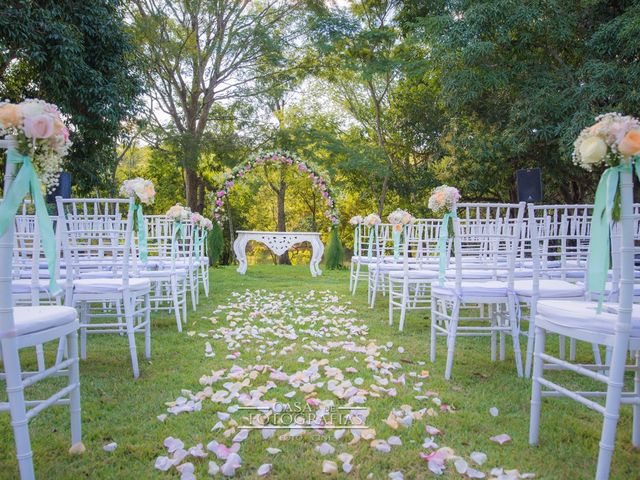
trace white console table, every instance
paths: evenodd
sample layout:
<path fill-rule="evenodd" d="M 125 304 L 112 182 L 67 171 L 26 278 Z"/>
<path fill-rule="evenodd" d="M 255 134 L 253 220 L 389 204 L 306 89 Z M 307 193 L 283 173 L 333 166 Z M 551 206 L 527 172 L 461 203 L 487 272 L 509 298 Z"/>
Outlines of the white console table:
<path fill-rule="evenodd" d="M 310 269 L 312 276 L 322 275 L 319 266 L 324 250 L 324 246 L 320 237 L 320 233 L 314 232 L 275 232 L 253 231 L 237 231 L 237 237 L 234 242 L 233 246 L 236 257 L 239 262 L 238 273 L 245 274 L 247 269 L 246 248 L 247 243 L 252 240 L 262 243 L 270 249 L 275 255 L 281 255 L 288 251 L 292 246 L 304 242 L 309 242 L 312 247 L 312 255 L 310 263 Z"/>

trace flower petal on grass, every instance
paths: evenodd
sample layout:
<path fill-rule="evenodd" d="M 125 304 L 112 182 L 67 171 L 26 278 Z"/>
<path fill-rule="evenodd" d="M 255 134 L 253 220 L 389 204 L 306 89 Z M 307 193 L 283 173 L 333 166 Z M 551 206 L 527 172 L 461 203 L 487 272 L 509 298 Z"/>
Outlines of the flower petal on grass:
<path fill-rule="evenodd" d="M 316 446 L 315 450 L 323 456 L 332 454 L 335 452 L 335 448 L 331 445 L 325 442 L 320 445 Z"/>
<path fill-rule="evenodd" d="M 499 411 L 497 407 L 491 407 L 489 410 L 491 416 L 496 417 L 499 415 Z"/>
<path fill-rule="evenodd" d="M 511 437 L 507 434 L 501 434 L 491 437 L 490 436 L 490 440 L 499 444 L 502 445 L 506 443 L 511 442 Z"/>
<path fill-rule="evenodd" d="M 324 460 L 322 464 L 322 472 L 326 474 L 330 474 L 332 475 L 337 474 L 338 468 L 336 462 L 327 460 Z"/>
<path fill-rule="evenodd" d="M 113 452 L 117 448 L 117 444 L 116 442 L 112 442 L 103 446 L 103 450 L 107 452 Z"/>
<path fill-rule="evenodd" d="M 166 456 L 160 456 L 156 458 L 156 459 L 154 467 L 159 470 L 162 471 L 166 471 L 168 470 L 174 465 L 172 461 Z"/>
<path fill-rule="evenodd" d="M 483 465 L 487 460 L 487 456 L 485 453 L 481 452 L 472 452 L 470 455 L 471 460 L 478 465 Z"/>
<path fill-rule="evenodd" d="M 257 476 L 265 476 L 269 474 L 271 472 L 272 468 L 272 464 L 263 464 L 258 468 L 257 472 Z"/>

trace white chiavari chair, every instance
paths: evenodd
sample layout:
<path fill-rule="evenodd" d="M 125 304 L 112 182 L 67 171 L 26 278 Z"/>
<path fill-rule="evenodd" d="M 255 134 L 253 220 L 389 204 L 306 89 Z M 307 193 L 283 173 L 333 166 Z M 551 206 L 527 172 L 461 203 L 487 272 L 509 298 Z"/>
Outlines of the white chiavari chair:
<path fill-rule="evenodd" d="M 504 335 L 512 335 L 517 374 L 522 377 L 522 364 L 519 341 L 519 320 L 517 316 L 515 295 L 513 290 L 515 263 L 520 241 L 520 230 L 524 215 L 525 203 L 515 204 L 460 204 L 457 216 L 453 218 L 453 241 L 455 279 L 442 284 L 432 285 L 431 322 L 431 362 L 435 361 L 437 336 L 445 336 L 447 340 L 447 358 L 445 378 L 450 379 L 452 370 L 457 336 L 491 336 L 491 357 L 495 361 L 496 335 L 501 337 L 500 359 L 504 359 Z M 485 305 L 490 311 L 488 318 L 484 314 Z M 477 310 L 479 315 L 472 315 Z"/>
<path fill-rule="evenodd" d="M 139 370 L 135 334 L 143 332 L 145 340 L 145 357 L 150 358 L 151 341 L 150 320 L 150 283 L 148 279 L 136 277 L 137 261 L 132 257 L 133 219 L 133 199 L 64 199 L 57 197 L 57 203 L 66 271 L 67 281 L 66 304 L 72 306 L 78 306 L 80 315 L 81 357 L 86 358 L 86 334 L 118 333 L 127 335 L 134 378 L 139 377 Z"/>
<path fill-rule="evenodd" d="M 0 411 L 8 411 L 11 416 L 11 423 L 14 434 L 20 476 L 22 480 L 30 480 L 35 478 L 29 428 L 29 422 L 45 409 L 53 405 L 70 405 L 71 438 L 73 446 L 81 442 L 81 421 L 80 386 L 77 341 L 78 322 L 76 309 L 63 306 L 13 306 L 11 279 L 12 279 L 13 238 L 15 225 L 12 221 L 0 239 L 0 349 L 4 370 L 0 377 L 5 383 L 8 401 L 0 403 Z M 21 363 L 20 350 L 65 339 L 68 346 L 66 358 L 56 359 L 55 363 L 36 372 L 24 371 Z M 45 378 L 54 377 L 67 376 L 67 384 L 59 389 L 43 400 L 26 399 L 26 391 Z M 7 192 L 15 174 L 15 165 L 7 161 L 5 173 L 4 191 Z M 10 147 L 8 143 L 0 141 L 0 147 Z"/>
<path fill-rule="evenodd" d="M 403 255 L 400 260 L 402 269 L 398 271 L 392 271 L 388 274 L 389 294 L 389 325 L 393 325 L 394 312 L 399 310 L 400 314 L 399 323 L 399 331 L 403 330 L 407 310 L 431 310 L 431 284 L 438 280 L 438 245 L 439 231 L 442 221 L 435 219 L 418 219 L 413 224 L 406 227 L 406 240 L 403 244 Z"/>
<path fill-rule="evenodd" d="M 149 279 L 151 283 L 150 298 L 151 307 L 153 311 L 172 311 L 175 317 L 178 331 L 182 331 L 182 324 L 187 322 L 186 298 L 187 294 L 187 280 L 188 274 L 186 269 L 177 265 L 176 255 L 171 253 L 179 247 L 172 242 L 184 242 L 183 236 L 179 236 L 174 239 L 174 222 L 163 215 L 146 216 L 148 235 L 148 260 L 146 266 L 142 265 L 138 273 L 140 277 Z"/>
<path fill-rule="evenodd" d="M 368 264 L 368 299 L 370 307 L 374 309 L 378 291 L 386 295 L 387 289 L 387 278 L 390 272 L 402 270 L 402 265 L 400 257 L 395 255 L 394 250 L 394 242 L 392 232 L 393 228 L 393 224 L 380 224 L 371 228 L 376 237 L 371 240 L 373 244 L 373 250 L 372 260 Z"/>
<path fill-rule="evenodd" d="M 373 226 L 361 225 L 357 244 L 354 240 L 354 254 L 351 260 L 350 275 L 350 288 L 352 295 L 355 295 L 360 280 L 369 278 L 369 265 L 377 262 L 377 253 L 378 226 Z"/>
<path fill-rule="evenodd" d="M 602 312 L 598 314 L 598 303 L 589 301 L 585 302 L 561 300 L 542 300 L 538 302 L 535 330 L 535 342 L 529 442 L 534 445 L 539 443 L 539 433 L 542 398 L 568 397 L 603 415 L 604 419 L 595 479 L 608 480 L 621 403 L 633 405 L 632 446 L 640 448 L 640 347 L 640 307 L 632 305 L 634 282 L 634 218 L 632 204 L 632 173 L 630 169 L 621 172 L 621 238 L 620 258 L 619 303 L 605 304 Z M 555 334 L 590 343 L 602 345 L 611 350 L 611 362 L 605 366 L 597 363 L 593 365 L 571 363 L 548 353 L 545 348 L 546 334 Z M 575 391 L 557 382 L 565 377 L 550 378 L 545 372 L 553 370 L 569 371 L 607 385 L 606 391 Z M 629 391 L 624 391 L 624 370 L 631 370 L 634 374 L 633 388 Z M 629 352 L 635 352 L 632 365 L 626 365 Z"/>

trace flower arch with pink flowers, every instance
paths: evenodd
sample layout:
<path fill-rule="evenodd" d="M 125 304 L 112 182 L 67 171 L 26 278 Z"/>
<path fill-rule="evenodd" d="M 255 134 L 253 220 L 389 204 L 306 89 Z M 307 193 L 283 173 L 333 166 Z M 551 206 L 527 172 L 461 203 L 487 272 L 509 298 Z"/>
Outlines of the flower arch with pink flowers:
<path fill-rule="evenodd" d="M 320 192 L 326 203 L 327 209 L 323 212 L 331 223 L 333 230 L 339 225 L 339 216 L 329 183 L 319 172 L 319 168 L 310 162 L 303 161 L 288 152 L 266 152 L 258 155 L 247 160 L 233 168 L 231 172 L 225 176 L 223 186 L 214 194 L 214 220 L 221 224 L 224 218 L 225 202 L 225 198 L 233 186 L 247 174 L 251 172 L 255 167 L 263 165 L 283 165 L 295 167 L 299 173 L 307 175 L 314 185 Z"/>

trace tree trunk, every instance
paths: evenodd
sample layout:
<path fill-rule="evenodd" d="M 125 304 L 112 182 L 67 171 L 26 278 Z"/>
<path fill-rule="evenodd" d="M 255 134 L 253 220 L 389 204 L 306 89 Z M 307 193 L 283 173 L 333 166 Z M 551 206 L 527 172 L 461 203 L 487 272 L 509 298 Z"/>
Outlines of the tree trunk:
<path fill-rule="evenodd" d="M 280 176 L 279 187 L 277 193 L 277 230 L 280 232 L 286 232 L 285 200 L 285 196 L 287 184 L 286 185 L 284 166 L 280 166 Z M 278 264 L 283 265 L 291 265 L 291 263 L 288 252 L 286 252 L 278 257 Z"/>
<path fill-rule="evenodd" d="M 198 186 L 199 180 L 196 171 L 190 167 L 186 165 L 185 170 L 186 205 L 194 211 L 197 211 L 198 201 Z"/>
<path fill-rule="evenodd" d="M 200 213 L 204 213 L 205 199 L 205 183 L 201 180 L 203 179 L 199 179 L 198 191 L 197 200 L 197 207 L 196 211 Z"/>

